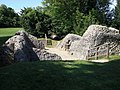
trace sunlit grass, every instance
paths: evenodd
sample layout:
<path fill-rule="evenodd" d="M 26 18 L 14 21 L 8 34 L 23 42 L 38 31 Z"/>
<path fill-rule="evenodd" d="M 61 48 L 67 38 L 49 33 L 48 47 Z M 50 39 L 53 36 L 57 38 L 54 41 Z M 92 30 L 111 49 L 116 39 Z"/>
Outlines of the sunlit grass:
<path fill-rule="evenodd" d="M 6 36 L 10 36 L 14 35 L 17 31 L 23 29 L 21 28 L 0 28 L 0 37 Z"/>
<path fill-rule="evenodd" d="M 16 33 L 17 31 L 23 29 L 21 28 L 0 28 L 0 46 L 8 39 Z"/>

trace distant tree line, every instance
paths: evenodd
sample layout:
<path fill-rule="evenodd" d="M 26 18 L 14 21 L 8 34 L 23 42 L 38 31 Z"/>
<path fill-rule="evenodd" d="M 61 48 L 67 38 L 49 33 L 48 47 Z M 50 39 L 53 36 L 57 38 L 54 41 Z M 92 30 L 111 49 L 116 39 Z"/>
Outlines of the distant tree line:
<path fill-rule="evenodd" d="M 43 7 L 37 6 L 39 7 L 33 8 L 23 8 L 21 11 L 21 12 L 20 16 L 13 11 L 15 10 L 11 9 L 11 11 L 9 11 L 10 9 L 3 5 L 3 7 L 1 4 L 0 11 L 0 25 L 5 27 L 6 26 L 16 26 L 21 24 L 22 27 L 27 31 L 34 35 L 39 37 L 43 37 L 45 33 L 49 38 L 52 35 L 56 35 L 61 38 L 65 36 L 66 34 L 71 33 L 82 35 L 86 30 L 89 25 L 93 24 L 97 24 L 115 27 L 116 28 L 120 30 L 120 2 L 118 2 L 118 4 L 116 8 L 115 17 L 115 19 L 107 19 L 106 16 L 104 6 L 107 6 L 109 0 L 99 0 L 99 9 L 97 6 L 97 0 L 57 0 L 44 0 L 43 3 Z M 5 8 L 7 8 L 8 9 L 6 13 Z M 1 10 L 2 8 L 3 10 L 3 11 Z M 10 18 L 8 19 L 5 18 Z M 11 12 L 12 10 L 12 14 Z"/>
<path fill-rule="evenodd" d="M 12 7 L 7 7 L 7 6 L 3 4 L 1 5 L 0 6 L 0 28 L 7 27 L 19 27 L 20 25 L 20 16 L 16 13 L 15 13 L 14 9 L 10 8 Z"/>

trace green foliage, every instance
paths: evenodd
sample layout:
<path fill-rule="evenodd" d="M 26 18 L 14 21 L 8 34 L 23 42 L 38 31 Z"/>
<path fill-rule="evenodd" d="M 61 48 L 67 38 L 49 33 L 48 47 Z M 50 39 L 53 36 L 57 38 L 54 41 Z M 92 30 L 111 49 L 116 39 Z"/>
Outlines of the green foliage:
<path fill-rule="evenodd" d="M 88 15 L 86 15 L 83 13 L 81 13 L 78 9 L 76 12 L 75 22 L 73 23 L 74 27 L 73 25 L 74 30 L 74 34 L 75 33 L 79 35 L 82 35 L 87 29 L 89 25 L 94 24 L 98 23 L 97 22 L 96 18 L 93 16 L 93 15 L 95 11 L 96 10 L 91 10 Z"/>
<path fill-rule="evenodd" d="M 15 13 L 14 9 L 11 8 L 6 6 L 7 5 L 2 4 L 1 6 L 0 4 L 0 27 L 19 27 L 20 25 L 20 18 L 18 14 L 16 13 Z"/>
<path fill-rule="evenodd" d="M 115 10 L 115 18 L 110 20 L 111 19 L 107 19 L 105 13 L 104 9 L 103 11 L 96 10 L 98 11 L 95 13 L 95 17 L 98 19 L 99 23 L 99 24 L 108 26 L 109 27 L 113 27 L 119 30 L 120 30 L 120 23 L 119 25 L 120 21 L 120 1 L 118 0 L 118 2 L 117 6 Z"/>
<path fill-rule="evenodd" d="M 99 0 L 99 5 L 100 6 L 96 7 L 97 0 L 69 0 L 71 1 L 65 0 L 44 0 L 43 3 L 44 6 L 42 7 L 39 6 L 35 8 L 25 8 L 21 10 L 21 19 L 19 20 L 19 18 L 18 14 L 15 13 L 13 9 L 4 5 L 1 5 L 0 8 L 0 23 L 1 27 L 15 26 L 19 26 L 19 21 L 22 21 L 21 22 L 21 24 L 24 29 L 34 35 L 39 37 L 43 37 L 45 33 L 49 37 L 55 34 L 60 37 L 58 38 L 63 38 L 66 34 L 71 33 L 82 35 L 87 29 L 89 25 L 93 24 L 97 24 L 115 27 L 115 28 L 120 29 L 120 3 L 118 0 L 118 5 L 116 8 L 116 16 L 114 20 L 110 20 L 106 19 L 105 10 L 103 9 L 104 10 L 98 8 L 106 6 L 108 4 L 109 0 Z"/>
<path fill-rule="evenodd" d="M 70 0 L 68 3 L 68 0 L 44 0 L 43 4 L 44 6 L 44 12 L 52 17 L 52 27 L 53 25 L 52 31 L 56 34 L 61 37 L 65 37 L 64 36 L 69 33 L 74 33 L 80 35 L 82 35 L 85 31 L 89 25 L 94 24 L 105 24 L 106 21 L 103 19 L 105 19 L 105 15 L 96 8 L 96 2 L 97 4 L 96 0 Z M 107 4 L 108 2 L 108 0 L 99 0 L 100 6 L 101 7 Z M 102 16 L 102 20 L 101 18 Z"/>
<path fill-rule="evenodd" d="M 29 8 L 25 8 L 22 10 L 21 19 L 21 23 L 24 29 L 34 35 L 40 37 L 38 36 L 42 37 L 45 33 L 48 37 L 51 33 L 51 20 L 50 16 L 43 13 L 42 14 L 41 8 L 40 10 L 38 6 L 37 9 L 33 8 L 35 9 Z"/>

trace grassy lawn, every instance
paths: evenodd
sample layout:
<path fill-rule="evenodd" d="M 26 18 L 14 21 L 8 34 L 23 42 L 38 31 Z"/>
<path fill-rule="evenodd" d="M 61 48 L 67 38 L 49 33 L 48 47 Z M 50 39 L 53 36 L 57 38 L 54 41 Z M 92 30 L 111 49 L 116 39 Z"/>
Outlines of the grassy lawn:
<path fill-rule="evenodd" d="M 17 31 L 23 29 L 21 28 L 0 28 L 0 37 L 6 36 L 10 36 L 14 35 Z"/>
<path fill-rule="evenodd" d="M 0 45 L 1 45 L 9 38 L 14 35 L 17 31 L 23 29 L 21 28 L 0 28 Z"/>
<path fill-rule="evenodd" d="M 19 63 L 4 67 L 0 68 L 0 90 L 120 90 L 120 60 L 115 60 L 110 62 L 102 64 L 95 63 L 84 61 L 44 61 L 38 62 L 40 61 L 34 62 L 29 62 Z"/>

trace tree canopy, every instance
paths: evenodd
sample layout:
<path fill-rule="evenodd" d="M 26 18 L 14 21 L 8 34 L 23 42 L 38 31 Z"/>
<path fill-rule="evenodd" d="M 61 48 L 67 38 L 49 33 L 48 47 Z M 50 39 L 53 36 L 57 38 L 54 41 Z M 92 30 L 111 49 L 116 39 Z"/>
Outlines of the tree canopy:
<path fill-rule="evenodd" d="M 20 19 L 18 14 L 16 13 L 15 13 L 14 9 L 10 8 L 12 7 L 7 7 L 7 6 L 3 4 L 1 5 L 0 6 L 0 27 L 16 27 L 20 26 Z"/>
<path fill-rule="evenodd" d="M 115 17 L 114 19 L 110 19 L 106 18 L 107 16 L 106 11 L 107 13 L 106 8 L 108 9 L 109 4 L 109 0 L 69 0 L 43 0 L 43 7 L 37 6 L 39 7 L 33 8 L 24 8 L 21 10 L 21 14 L 20 16 L 13 11 L 15 10 L 11 8 L 6 6 L 7 5 L 1 5 L 0 8 L 0 27 L 19 26 L 20 21 L 21 22 L 21 26 L 27 31 L 34 35 L 38 36 L 39 37 L 43 37 L 44 33 L 45 34 L 48 36 L 54 35 L 55 34 L 61 38 L 65 36 L 66 34 L 71 33 L 81 35 L 85 32 L 89 25 L 94 24 L 99 24 L 114 27 L 118 29 L 120 29 L 120 1 L 118 1 L 118 4 L 115 10 L 116 10 L 114 13 Z"/>
<path fill-rule="evenodd" d="M 54 27 L 53 26 L 53 31 L 60 36 L 61 36 L 62 33 L 63 36 L 69 33 L 73 33 L 81 35 L 83 34 L 89 25 L 94 24 L 106 24 L 105 18 L 104 11 L 103 12 L 99 10 L 100 6 L 101 8 L 106 5 L 107 5 L 108 1 L 109 0 L 99 0 L 99 5 L 98 7 L 97 0 L 69 0 L 71 1 L 65 0 L 44 0 L 43 5 L 44 3 L 44 9 L 45 13 L 51 16 L 52 18 L 52 23 Z"/>
<path fill-rule="evenodd" d="M 21 18 L 21 23 L 25 30 L 26 30 L 32 34 L 36 36 L 41 37 L 45 34 L 48 36 L 50 35 L 51 29 L 51 19 L 49 15 L 42 13 L 41 9 L 39 8 L 41 7 L 38 7 L 33 9 L 31 8 L 26 8 L 22 9 Z"/>

